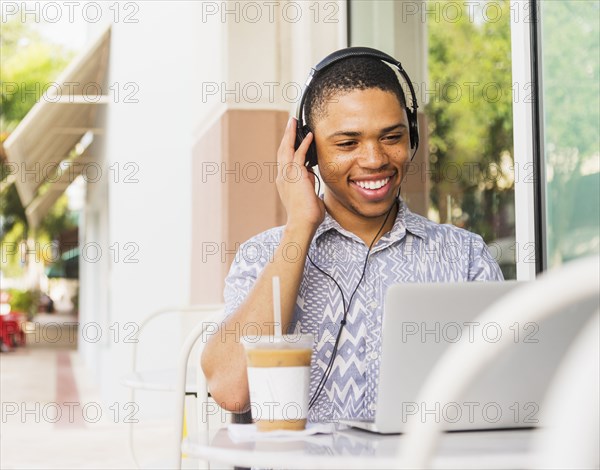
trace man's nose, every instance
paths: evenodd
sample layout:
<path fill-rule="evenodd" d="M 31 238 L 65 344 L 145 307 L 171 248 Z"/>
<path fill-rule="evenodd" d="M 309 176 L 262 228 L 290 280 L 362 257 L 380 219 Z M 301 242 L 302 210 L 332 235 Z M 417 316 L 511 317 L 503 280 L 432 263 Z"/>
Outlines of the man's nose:
<path fill-rule="evenodd" d="M 379 168 L 387 163 L 388 163 L 388 157 L 385 151 L 379 143 L 371 143 L 366 145 L 362 157 L 361 162 L 362 166 L 369 168 Z"/>

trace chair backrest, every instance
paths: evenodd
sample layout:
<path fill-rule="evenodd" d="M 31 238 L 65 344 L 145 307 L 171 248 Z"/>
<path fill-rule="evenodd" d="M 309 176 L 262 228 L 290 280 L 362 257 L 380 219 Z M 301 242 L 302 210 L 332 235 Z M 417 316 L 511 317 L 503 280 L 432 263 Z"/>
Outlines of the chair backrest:
<path fill-rule="evenodd" d="M 179 441 L 173 447 L 171 455 L 178 455 L 177 459 L 173 458 L 173 468 L 179 468 L 181 463 L 179 455 L 184 418 L 184 411 L 188 366 L 196 370 L 196 389 L 201 400 L 207 401 L 206 383 L 199 367 L 199 359 L 202 343 L 190 361 L 190 356 L 195 345 L 202 336 L 206 328 L 211 325 L 215 326 L 224 310 L 224 304 L 200 304 L 184 306 L 161 308 L 144 317 L 128 340 L 132 347 L 131 372 L 130 376 L 125 378 L 125 383 L 130 389 L 130 402 L 135 402 L 135 392 L 136 388 L 148 390 L 171 390 L 173 386 L 171 372 L 174 367 L 176 371 L 175 387 L 177 391 L 175 397 L 174 425 Z M 144 351 L 148 349 L 147 345 L 138 348 L 138 343 L 149 343 L 148 338 L 155 338 L 152 334 L 148 335 L 148 328 L 151 324 L 160 326 L 161 338 L 166 337 L 179 340 L 183 337 L 182 344 L 177 341 L 173 341 L 168 344 L 161 339 L 161 347 L 157 348 L 155 343 L 150 342 L 149 346 L 155 350 L 162 352 L 167 348 L 171 348 L 176 355 L 174 361 L 169 355 L 168 370 L 158 370 L 154 366 L 151 371 L 143 372 L 159 372 L 148 376 L 138 375 L 140 350 Z M 137 459 L 135 455 L 133 437 L 133 424 L 129 426 L 129 444 L 133 460 L 137 463 Z M 156 320 L 163 316 L 166 324 Z M 177 355 L 175 347 L 180 349 Z M 186 320 L 193 320 L 189 324 Z M 173 320 L 179 314 L 179 318 Z"/>
<path fill-rule="evenodd" d="M 160 352 L 164 352 L 165 347 L 179 347 L 185 340 L 187 334 L 200 319 L 223 310 L 224 304 L 197 304 L 195 305 L 190 305 L 167 307 L 158 309 L 145 316 L 137 325 L 128 341 L 132 345 L 131 352 L 131 371 L 137 371 L 140 365 L 138 362 L 140 358 L 140 354 L 139 347 L 142 346 L 143 352 L 148 354 L 148 347 L 141 345 L 148 343 L 147 335 L 150 334 L 150 337 L 156 336 L 157 327 L 161 334 L 162 348 L 152 348 Z M 182 318 L 187 316 L 193 318 L 192 323 Z M 144 360 L 142 367 L 147 367 L 148 360 Z M 150 361 L 154 369 L 156 366 L 156 362 Z M 167 338 L 169 340 L 168 345 L 164 342 Z M 175 340 L 170 337 L 176 336 Z M 174 320 L 177 314 L 179 317 Z"/>
<path fill-rule="evenodd" d="M 200 357 L 207 333 L 214 332 L 223 318 L 224 307 L 221 303 L 217 305 L 207 305 L 203 309 L 207 314 L 188 334 L 180 350 L 177 371 L 175 395 L 174 428 L 172 446 L 172 468 L 181 468 L 181 445 L 183 434 L 183 421 L 186 391 L 186 383 L 188 368 L 188 363 L 194 349 L 193 364 L 196 373 L 197 417 L 199 433 L 206 437 L 208 433 L 208 420 L 206 404 L 208 399 L 208 393 L 206 380 L 200 366 Z M 194 347 L 200 339 L 200 347 Z"/>
<path fill-rule="evenodd" d="M 530 468 L 598 468 L 600 463 L 599 459 L 600 425 L 600 340 L 599 336 L 600 326 L 600 312 L 597 312 L 588 322 L 579 334 L 561 363 L 542 407 L 542 411 L 546 413 L 545 421 L 549 425 L 536 434 L 532 447 Z"/>

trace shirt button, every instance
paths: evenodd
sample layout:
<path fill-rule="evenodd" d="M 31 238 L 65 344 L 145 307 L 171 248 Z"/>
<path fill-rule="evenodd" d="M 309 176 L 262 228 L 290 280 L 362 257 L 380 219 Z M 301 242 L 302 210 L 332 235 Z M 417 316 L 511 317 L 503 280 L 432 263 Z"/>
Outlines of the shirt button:
<path fill-rule="evenodd" d="M 371 352 L 369 355 L 369 359 L 371 360 L 375 360 L 379 357 L 378 356 L 377 352 Z"/>
<path fill-rule="evenodd" d="M 369 305 L 370 308 L 373 309 L 377 308 L 378 304 L 376 301 L 372 301 Z"/>
<path fill-rule="evenodd" d="M 371 411 L 375 411 L 376 409 L 376 404 L 374 403 L 372 403 L 368 405 L 368 409 Z"/>

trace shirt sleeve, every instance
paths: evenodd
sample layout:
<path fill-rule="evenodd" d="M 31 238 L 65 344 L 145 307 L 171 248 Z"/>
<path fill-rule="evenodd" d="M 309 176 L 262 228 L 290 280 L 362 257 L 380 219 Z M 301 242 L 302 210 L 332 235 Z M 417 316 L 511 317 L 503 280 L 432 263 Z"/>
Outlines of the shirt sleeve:
<path fill-rule="evenodd" d="M 469 263 L 469 281 L 503 281 L 504 277 L 500 268 L 497 262 L 491 254 L 487 246 L 480 235 L 472 234 L 472 239 L 470 244 Z"/>
<path fill-rule="evenodd" d="M 253 238 L 242 244 L 236 254 L 224 283 L 224 291 L 225 315 L 228 316 L 237 310 L 244 301 L 254 285 L 258 277 L 262 271 L 274 254 L 279 242 L 277 234 L 272 231 L 268 231 Z"/>

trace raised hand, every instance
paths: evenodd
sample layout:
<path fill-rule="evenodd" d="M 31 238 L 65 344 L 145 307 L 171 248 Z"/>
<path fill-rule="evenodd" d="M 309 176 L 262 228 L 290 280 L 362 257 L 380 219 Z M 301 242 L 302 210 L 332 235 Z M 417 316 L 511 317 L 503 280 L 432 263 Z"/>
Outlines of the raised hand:
<path fill-rule="evenodd" d="M 289 118 L 284 135 L 277 153 L 278 171 L 276 182 L 279 194 L 287 213 L 287 227 L 304 228 L 314 231 L 323 220 L 325 215 L 325 207 L 322 200 L 317 196 L 314 189 L 315 177 L 304 165 L 307 151 L 314 137 L 312 132 L 308 133 L 296 151 L 294 147 L 296 131 L 296 122 L 295 118 Z"/>

